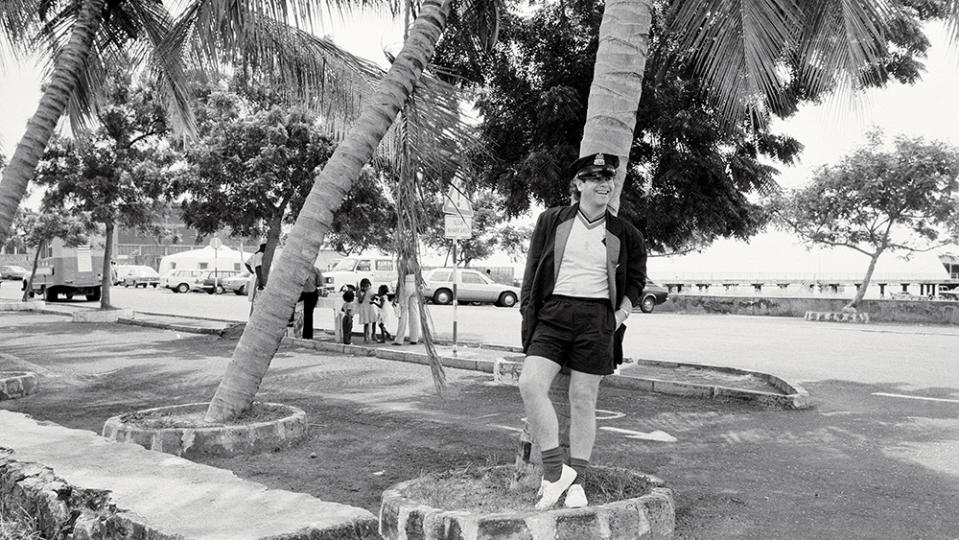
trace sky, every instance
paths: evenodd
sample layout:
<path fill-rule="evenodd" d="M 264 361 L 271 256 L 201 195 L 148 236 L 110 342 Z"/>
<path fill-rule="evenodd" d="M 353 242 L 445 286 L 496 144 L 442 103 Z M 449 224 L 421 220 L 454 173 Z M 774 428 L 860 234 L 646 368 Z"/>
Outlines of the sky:
<path fill-rule="evenodd" d="M 893 83 L 882 89 L 871 89 L 857 100 L 854 113 L 846 104 L 831 100 L 819 105 L 807 105 L 791 118 L 774 122 L 772 130 L 796 137 L 805 147 L 797 164 L 780 168 L 779 184 L 786 188 L 797 187 L 806 182 L 817 167 L 835 162 L 865 143 L 867 131 L 879 127 L 888 136 L 902 134 L 943 140 L 959 146 L 959 78 L 959 45 L 949 46 L 944 24 L 929 24 L 925 30 L 932 44 L 924 62 L 927 68 L 921 80 L 912 86 Z M 692 272 L 732 272 L 745 271 L 782 273 L 801 268 L 805 271 L 856 272 L 865 267 L 865 257 L 849 250 L 845 253 L 838 250 L 806 250 L 797 239 L 784 233 L 773 231 L 758 235 L 749 242 L 720 240 L 702 252 L 680 257 L 650 259 L 651 274 L 674 275 Z M 0 72 L 0 150 L 9 158 L 23 132 L 27 119 L 35 111 L 41 80 L 35 61 L 27 59 Z M 387 67 L 383 49 L 397 52 L 402 42 L 401 20 L 368 11 L 359 11 L 349 19 L 335 20 L 320 31 L 346 50 Z M 920 266 L 900 261 L 890 256 L 880 260 L 879 271 L 887 267 L 890 272 L 909 271 Z M 489 261 L 496 265 L 515 265 L 504 256 Z M 923 264 L 923 271 L 930 271 L 929 264 Z"/>

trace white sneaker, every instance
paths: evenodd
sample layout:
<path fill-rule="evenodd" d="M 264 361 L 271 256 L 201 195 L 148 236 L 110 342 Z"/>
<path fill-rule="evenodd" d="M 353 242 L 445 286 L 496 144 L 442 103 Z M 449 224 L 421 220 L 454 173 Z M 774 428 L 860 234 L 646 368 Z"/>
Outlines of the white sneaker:
<path fill-rule="evenodd" d="M 554 482 L 543 481 L 541 486 L 542 490 L 542 496 L 535 506 L 535 510 L 545 510 L 555 505 L 563 494 L 571 486 L 577 475 L 576 471 L 570 467 L 564 464 L 562 470 L 561 478 Z"/>
<path fill-rule="evenodd" d="M 565 497 L 564 506 L 568 508 L 580 508 L 588 506 L 588 501 L 582 486 L 578 484 L 573 484 L 568 490 Z"/>

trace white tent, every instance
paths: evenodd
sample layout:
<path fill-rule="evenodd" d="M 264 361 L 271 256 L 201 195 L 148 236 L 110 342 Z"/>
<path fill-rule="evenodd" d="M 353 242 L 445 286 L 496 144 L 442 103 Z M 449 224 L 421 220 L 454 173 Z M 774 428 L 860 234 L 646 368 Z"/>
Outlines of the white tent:
<path fill-rule="evenodd" d="M 244 261 L 251 255 L 223 246 L 216 250 L 209 246 L 202 248 L 169 255 L 162 258 L 159 265 L 159 273 L 162 275 L 174 269 L 190 269 L 225 270 L 242 271 Z"/>

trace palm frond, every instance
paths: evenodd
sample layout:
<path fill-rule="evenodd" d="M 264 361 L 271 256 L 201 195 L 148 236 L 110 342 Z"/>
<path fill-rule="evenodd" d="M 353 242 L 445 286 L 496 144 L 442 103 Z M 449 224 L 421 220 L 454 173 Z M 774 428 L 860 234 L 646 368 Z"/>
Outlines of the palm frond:
<path fill-rule="evenodd" d="M 796 29 L 803 21 L 802 10 L 795 0 L 706 0 L 693 2 L 682 2 L 672 21 L 672 31 L 684 36 L 682 48 L 690 53 L 699 74 L 726 119 L 739 119 L 744 117 L 745 110 L 764 100 L 773 105 L 779 104 L 783 98 L 784 82 L 780 73 L 785 50 L 796 38 Z"/>
<path fill-rule="evenodd" d="M 948 0 L 947 30 L 949 35 L 950 44 L 955 45 L 959 44 L 959 0 Z"/>
<path fill-rule="evenodd" d="M 33 33 L 39 25 L 39 0 L 1 0 L 0 5 L 0 68 L 4 67 L 2 63 L 5 59 L 17 58 L 25 56 L 31 51 L 29 45 Z"/>
<path fill-rule="evenodd" d="M 799 40 L 799 52 L 803 65 L 803 83 L 815 93 L 837 90 L 841 93 L 858 89 L 861 73 L 868 67 L 880 61 L 886 53 L 886 25 L 895 13 L 887 0 L 817 0 L 805 3 L 806 18 Z"/>

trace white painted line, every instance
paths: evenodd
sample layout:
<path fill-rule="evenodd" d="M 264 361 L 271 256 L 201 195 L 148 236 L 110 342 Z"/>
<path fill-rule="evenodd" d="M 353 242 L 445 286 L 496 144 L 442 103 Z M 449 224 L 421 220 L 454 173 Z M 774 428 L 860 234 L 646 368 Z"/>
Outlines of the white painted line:
<path fill-rule="evenodd" d="M 676 442 L 679 440 L 664 431 L 658 430 L 648 433 L 625 429 L 604 426 L 599 428 L 599 429 L 621 434 L 628 436 L 626 438 L 647 440 L 663 442 Z"/>
<path fill-rule="evenodd" d="M 931 401 L 939 402 L 954 403 L 959 404 L 959 400 L 955 399 L 935 398 L 931 397 L 915 396 L 888 393 L 876 392 L 871 395 L 886 397 L 892 397 L 908 399 Z"/>
<path fill-rule="evenodd" d="M 523 432 L 523 429 L 508 426 L 493 424 L 489 424 L 493 427 L 496 427 L 507 430 L 512 431 L 519 432 Z"/>
<path fill-rule="evenodd" d="M 600 409 L 596 409 L 596 420 L 611 420 L 620 418 L 625 417 L 625 413 Z"/>

